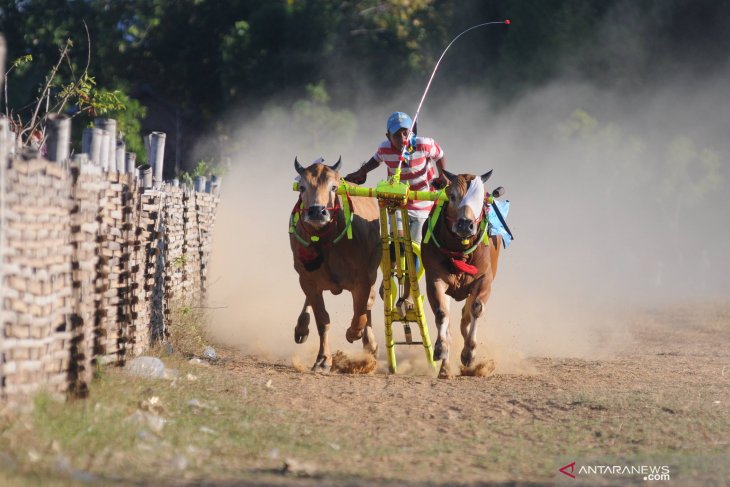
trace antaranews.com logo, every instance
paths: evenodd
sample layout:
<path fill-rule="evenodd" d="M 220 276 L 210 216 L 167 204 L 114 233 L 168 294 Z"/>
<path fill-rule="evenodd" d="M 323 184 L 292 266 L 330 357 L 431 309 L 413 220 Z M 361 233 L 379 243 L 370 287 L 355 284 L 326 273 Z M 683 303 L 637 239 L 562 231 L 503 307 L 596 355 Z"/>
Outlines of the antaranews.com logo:
<path fill-rule="evenodd" d="M 579 476 L 603 475 L 614 476 L 637 476 L 642 477 L 644 481 L 663 480 L 671 480 L 670 470 L 668 465 L 583 465 L 577 466 L 575 461 L 559 468 L 559 472 L 575 480 Z"/>

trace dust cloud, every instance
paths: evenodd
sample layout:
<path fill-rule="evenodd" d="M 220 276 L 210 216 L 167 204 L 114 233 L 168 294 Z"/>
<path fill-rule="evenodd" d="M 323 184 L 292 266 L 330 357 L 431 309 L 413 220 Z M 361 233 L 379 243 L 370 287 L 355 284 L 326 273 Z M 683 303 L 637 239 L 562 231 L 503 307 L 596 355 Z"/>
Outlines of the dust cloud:
<path fill-rule="evenodd" d="M 419 135 L 434 137 L 445 150 L 449 170 L 459 173 L 480 173 L 495 169 L 488 187 L 504 186 L 512 207 L 507 219 L 516 239 L 501 255 L 499 270 L 485 316 L 480 320 L 478 358 L 494 359 L 498 373 L 530 371 L 523 358 L 534 356 L 598 358 L 612 356 L 632 343 L 627 327 L 633 310 L 679 301 L 708 300 L 729 295 L 730 287 L 730 227 L 727 222 L 730 199 L 727 194 L 730 114 L 725 75 L 712 78 L 662 82 L 650 91 L 629 94 L 603 91 L 574 81 L 557 82 L 529 94 L 509 108 L 496 111 L 492 100 L 455 90 L 446 101 L 425 105 L 419 117 Z M 295 154 L 303 166 L 322 155 L 330 165 L 343 156 L 343 175 L 355 169 L 372 154 L 384 135 L 386 115 L 395 110 L 413 112 L 422 88 L 414 87 L 413 94 L 351 109 L 357 116 L 357 133 L 353 140 L 323 137 L 316 145 L 303 135 L 308 128 L 293 122 L 277 126 L 265 117 L 235 121 L 239 127 L 230 173 L 223 178 L 222 199 L 215 231 L 209 305 L 215 308 L 210 327 L 219 340 L 267 358 L 312 364 L 319 344 L 313 318 L 307 343 L 295 345 L 292 332 L 304 300 L 293 266 L 287 235 L 288 219 L 297 195 L 292 190 Z M 344 336 L 350 319 L 351 301 L 348 292 L 335 297 L 327 292 L 325 299 L 332 321 L 331 348 L 355 354 L 361 345 L 346 343 Z M 429 374 L 420 347 L 397 349 L 402 373 Z M 452 368 L 456 371 L 461 347 L 458 320 L 461 304 L 452 305 Z M 384 361 L 382 302 L 378 300 L 373 311 L 375 331 Z M 386 175 L 381 167 L 369 175 L 368 184 L 373 184 Z M 428 319 L 432 339 L 436 336 L 433 317 L 429 310 Z"/>

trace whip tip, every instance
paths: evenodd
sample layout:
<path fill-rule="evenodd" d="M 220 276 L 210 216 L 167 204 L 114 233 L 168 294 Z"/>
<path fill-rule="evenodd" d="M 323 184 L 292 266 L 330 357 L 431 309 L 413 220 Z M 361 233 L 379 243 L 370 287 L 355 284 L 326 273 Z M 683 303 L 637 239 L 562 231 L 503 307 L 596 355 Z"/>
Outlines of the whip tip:
<path fill-rule="evenodd" d="M 511 20 L 510 19 L 506 19 L 504 22 L 504 24 L 509 25 L 511 24 Z"/>

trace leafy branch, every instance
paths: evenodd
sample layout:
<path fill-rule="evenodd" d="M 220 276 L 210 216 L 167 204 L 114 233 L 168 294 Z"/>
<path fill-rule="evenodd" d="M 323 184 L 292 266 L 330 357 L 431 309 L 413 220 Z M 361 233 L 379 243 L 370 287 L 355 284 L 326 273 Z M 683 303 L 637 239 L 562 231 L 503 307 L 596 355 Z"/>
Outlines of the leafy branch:
<path fill-rule="evenodd" d="M 7 83 L 9 74 L 15 69 L 22 67 L 27 64 L 31 63 L 33 59 L 32 54 L 28 54 L 18 58 L 13 62 L 8 70 L 4 74 L 4 95 L 5 113 L 6 117 L 9 117 L 8 104 L 8 98 Z"/>
<path fill-rule="evenodd" d="M 91 42 L 88 28 L 85 23 L 89 53 L 82 74 L 77 78 L 74 74 L 73 65 L 70 54 L 73 47 L 72 39 L 68 38 L 60 51 L 59 57 L 46 78 L 45 83 L 35 103 L 29 121 L 24 124 L 21 116 L 17 114 L 17 125 L 20 129 L 19 134 L 20 141 L 33 139 L 35 134 L 44 135 L 46 122 L 50 114 L 55 114 L 63 112 L 69 103 L 73 104 L 75 108 L 72 118 L 82 114 L 87 113 L 93 117 L 115 111 L 125 110 L 124 95 L 118 90 L 111 91 L 97 88 L 95 79 L 88 73 L 90 62 Z M 8 110 L 7 80 L 10 72 L 14 69 L 24 66 L 32 61 L 32 55 L 27 55 L 16 59 L 5 74 L 4 92 L 6 109 L 6 115 L 10 117 Z M 64 61 L 68 66 L 71 73 L 71 81 L 65 84 L 58 84 L 57 79 Z"/>
<path fill-rule="evenodd" d="M 48 97 L 50 97 L 50 89 L 58 71 L 62 63 L 68 55 L 69 51 L 73 45 L 71 40 L 67 39 L 66 43 L 62 50 L 58 61 L 51 71 L 50 75 L 48 76 L 46 84 L 37 102 L 29 124 L 21 133 L 21 137 L 27 132 L 34 133 L 40 121 L 38 118 L 38 114 L 41 108 L 43 100 L 46 99 L 46 106 L 48 106 Z"/>

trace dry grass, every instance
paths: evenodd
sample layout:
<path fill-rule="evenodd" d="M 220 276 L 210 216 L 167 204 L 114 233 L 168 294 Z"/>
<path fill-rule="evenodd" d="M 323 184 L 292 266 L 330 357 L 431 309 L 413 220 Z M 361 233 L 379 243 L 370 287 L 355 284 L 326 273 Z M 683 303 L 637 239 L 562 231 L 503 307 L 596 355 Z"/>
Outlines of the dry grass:
<path fill-rule="evenodd" d="M 202 355 L 203 349 L 211 343 L 210 337 L 205 327 L 207 317 L 204 308 L 188 306 L 179 303 L 173 307 L 171 315 L 171 321 L 168 326 L 169 332 L 168 342 L 172 347 L 175 352 L 187 357 L 198 356 Z"/>

